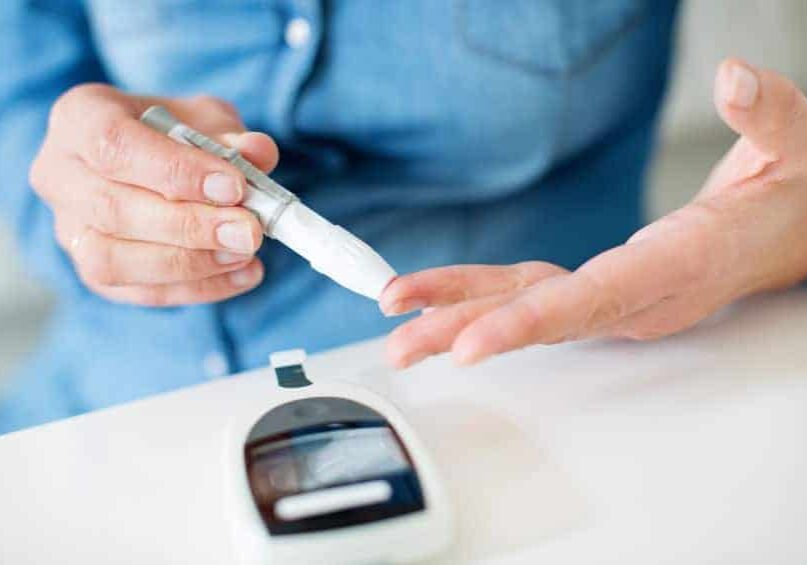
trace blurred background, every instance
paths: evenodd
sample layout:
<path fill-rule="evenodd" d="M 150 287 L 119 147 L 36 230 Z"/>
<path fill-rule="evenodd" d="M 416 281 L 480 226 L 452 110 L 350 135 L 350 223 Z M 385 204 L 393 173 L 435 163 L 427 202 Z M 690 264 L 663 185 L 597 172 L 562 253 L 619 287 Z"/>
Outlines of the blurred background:
<path fill-rule="evenodd" d="M 683 11 L 679 29 L 678 56 L 664 117 L 662 138 L 654 165 L 649 174 L 647 206 L 649 216 L 656 217 L 685 203 L 698 189 L 712 166 L 730 146 L 735 136 L 717 119 L 711 105 L 713 73 L 717 64 L 724 56 L 735 55 L 747 58 L 752 62 L 781 71 L 796 80 L 803 88 L 807 88 L 807 36 L 803 29 L 807 16 L 807 3 L 803 0 L 683 0 Z M 5 257 L 0 274 L 0 379 L 33 347 L 51 306 L 51 298 L 27 276 L 17 256 L 5 226 L 0 225 L 0 256 Z"/>

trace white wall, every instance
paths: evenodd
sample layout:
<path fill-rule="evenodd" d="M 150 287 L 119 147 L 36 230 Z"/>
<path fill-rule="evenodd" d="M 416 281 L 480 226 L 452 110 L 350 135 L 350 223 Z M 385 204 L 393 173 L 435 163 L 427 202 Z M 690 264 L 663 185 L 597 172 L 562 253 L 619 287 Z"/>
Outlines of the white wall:
<path fill-rule="evenodd" d="M 722 155 L 735 139 L 734 133 L 722 124 L 712 106 L 712 91 L 715 69 L 722 59 L 729 56 L 740 56 L 755 64 L 778 70 L 791 77 L 804 88 L 807 80 L 807 0 L 686 0 L 683 5 L 677 58 L 663 124 L 663 142 L 649 181 L 647 208 L 650 215 L 656 217 L 685 203 L 700 187 L 712 166 Z"/>
<path fill-rule="evenodd" d="M 689 136 L 720 125 L 711 106 L 714 71 L 719 61 L 728 56 L 739 56 L 747 59 L 752 63 L 775 69 L 794 78 L 803 86 L 807 85 L 807 0 L 684 0 L 677 63 L 665 127 L 670 135 L 677 136 Z"/>

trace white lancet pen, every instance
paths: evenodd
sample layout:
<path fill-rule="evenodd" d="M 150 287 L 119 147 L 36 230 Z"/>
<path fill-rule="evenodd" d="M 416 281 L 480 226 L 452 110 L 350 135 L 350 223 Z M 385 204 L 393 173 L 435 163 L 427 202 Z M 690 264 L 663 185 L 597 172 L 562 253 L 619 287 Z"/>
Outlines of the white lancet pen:
<path fill-rule="evenodd" d="M 265 235 L 279 241 L 307 260 L 313 269 L 325 275 L 348 289 L 377 301 L 383 289 L 397 275 L 390 265 L 369 245 L 342 227 L 333 224 L 303 204 L 298 197 L 277 183 L 247 160 L 235 149 L 220 144 L 181 122 L 162 106 L 152 106 L 141 115 L 141 121 L 150 127 L 182 143 L 191 145 L 229 161 L 244 174 L 247 182 L 246 193 L 242 205 L 254 213 L 262 224 Z"/>

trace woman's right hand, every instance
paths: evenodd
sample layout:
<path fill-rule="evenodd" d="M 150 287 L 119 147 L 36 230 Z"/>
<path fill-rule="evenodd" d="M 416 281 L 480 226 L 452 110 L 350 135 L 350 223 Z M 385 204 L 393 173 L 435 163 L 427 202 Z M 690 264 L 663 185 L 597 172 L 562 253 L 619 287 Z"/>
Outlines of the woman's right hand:
<path fill-rule="evenodd" d="M 169 99 L 131 96 L 106 85 L 90 84 L 72 88 L 53 105 L 46 138 L 30 170 L 30 183 L 40 197 L 54 210 L 57 241 L 71 257 L 79 276 L 91 290 L 114 301 L 153 306 L 167 306 L 219 301 L 253 289 L 263 278 L 263 267 L 254 256 L 262 241 L 261 225 L 249 211 L 236 205 L 244 198 L 245 182 L 242 174 L 226 161 L 177 142 L 139 122 L 139 116 L 150 104 L 163 104 L 182 121 L 228 145 L 236 147 L 258 167 L 268 171 L 276 165 L 278 154 L 275 144 L 267 135 L 246 131 L 235 109 L 228 103 L 208 96 Z"/>

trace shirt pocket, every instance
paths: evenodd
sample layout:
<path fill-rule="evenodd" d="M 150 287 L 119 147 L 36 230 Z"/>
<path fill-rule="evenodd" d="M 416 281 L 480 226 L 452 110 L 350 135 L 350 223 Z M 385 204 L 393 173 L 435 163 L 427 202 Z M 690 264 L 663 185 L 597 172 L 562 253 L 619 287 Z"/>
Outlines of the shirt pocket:
<path fill-rule="evenodd" d="M 647 0 L 490 0 L 456 0 L 456 19 L 460 35 L 468 48 L 484 56 L 519 67 L 531 73 L 563 76 L 580 72 L 602 55 L 623 35 L 640 22 L 647 10 Z"/>

